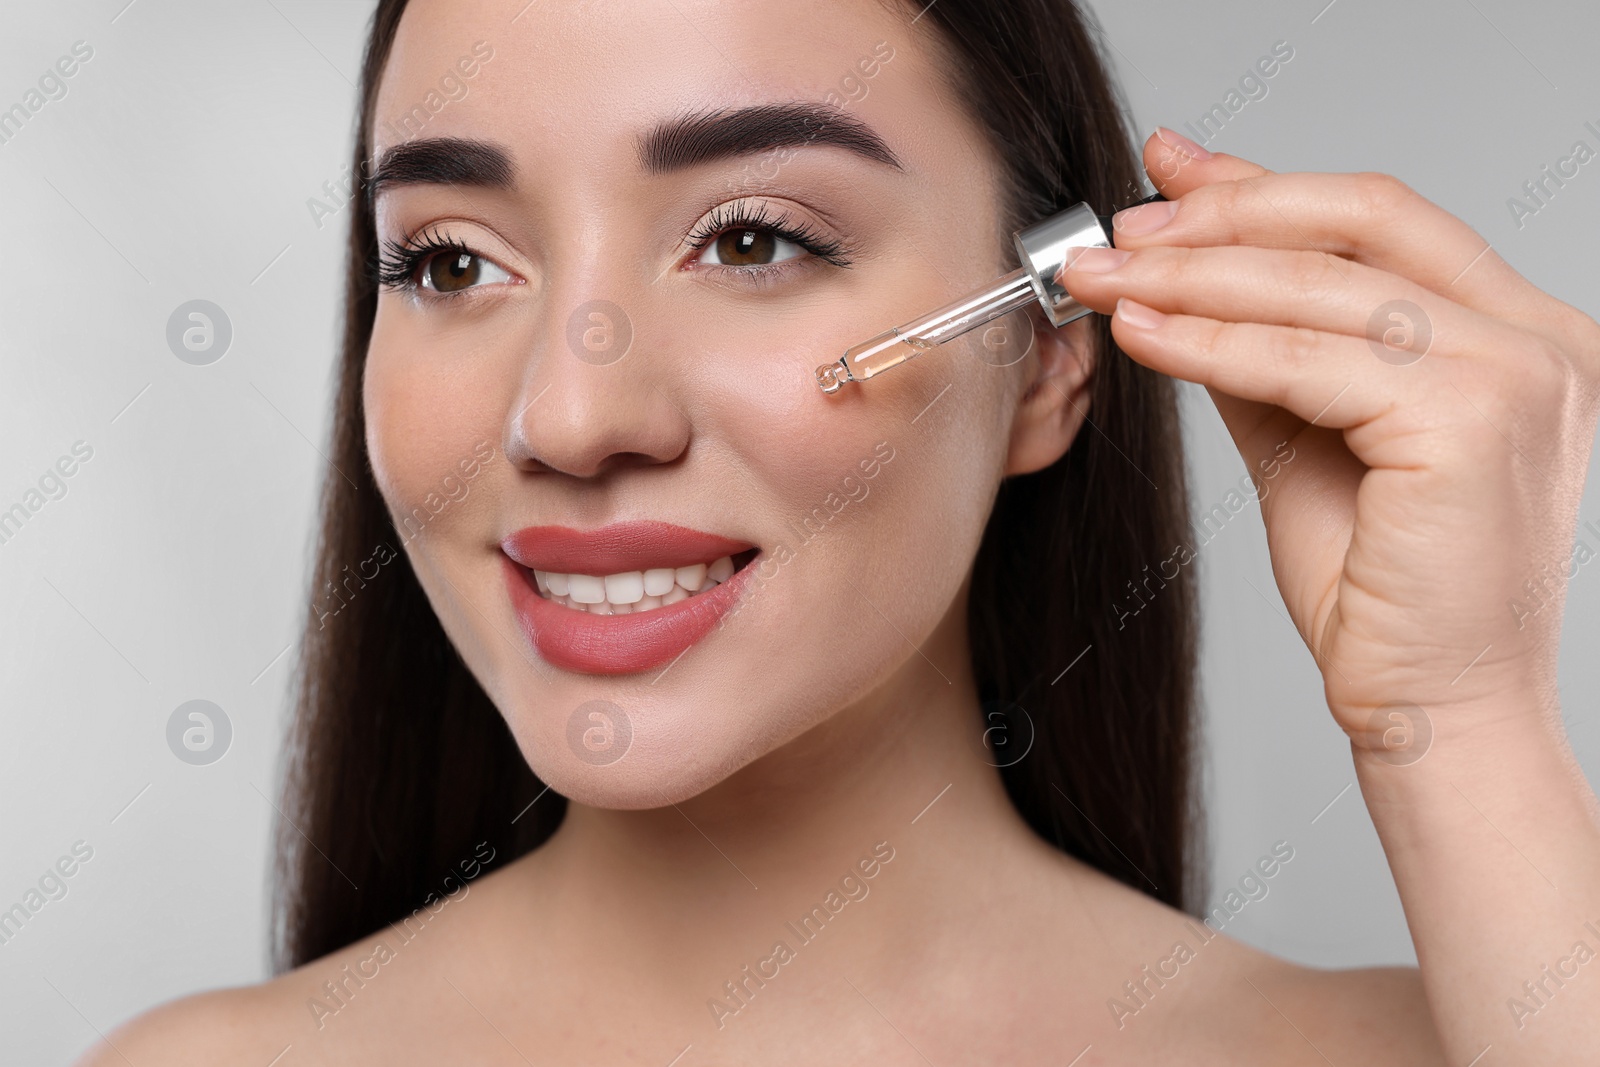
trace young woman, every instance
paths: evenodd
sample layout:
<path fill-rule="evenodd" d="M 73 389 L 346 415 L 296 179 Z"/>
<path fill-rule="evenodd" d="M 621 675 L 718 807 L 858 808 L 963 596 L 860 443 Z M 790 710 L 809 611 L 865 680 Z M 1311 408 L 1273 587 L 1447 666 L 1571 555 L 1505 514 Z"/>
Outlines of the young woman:
<path fill-rule="evenodd" d="M 1523 280 L 1468 227 L 1386 175 L 1275 173 L 1162 132 L 1145 141 L 1141 176 L 1094 41 L 1070 0 L 549 2 L 382 0 L 365 62 L 342 377 L 283 829 L 281 974 L 268 983 L 175 1001 L 112 1033 L 84 1062 L 294 1064 L 1550 1064 L 1600 1061 L 1600 980 L 1581 969 L 1600 942 L 1600 846 L 1596 802 L 1566 746 L 1555 697 L 1559 596 L 1536 612 L 1507 612 L 1526 580 L 1567 561 L 1600 398 L 1600 325 Z M 1255 480 L 1282 596 L 1319 665 L 1402 896 L 1422 968 L 1305 969 L 1254 950 L 1203 923 L 1191 813 L 1195 599 L 1172 377 L 1206 384 Z M 1170 200 L 1118 215 L 1115 251 L 1083 253 L 1061 277 L 1098 314 L 1052 330 L 1039 315 L 953 343 L 877 380 L 823 395 L 817 365 L 1012 268 L 1009 231 L 1082 200 L 1103 212 L 1135 201 L 1144 175 Z M 1133 581 L 1145 592 L 1137 617 L 1120 608 Z"/>

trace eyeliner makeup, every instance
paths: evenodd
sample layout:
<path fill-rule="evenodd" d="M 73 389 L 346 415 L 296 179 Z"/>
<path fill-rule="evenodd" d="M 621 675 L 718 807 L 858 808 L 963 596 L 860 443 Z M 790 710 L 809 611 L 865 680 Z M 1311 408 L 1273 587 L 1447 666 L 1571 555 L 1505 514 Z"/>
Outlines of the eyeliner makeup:
<path fill-rule="evenodd" d="M 937 310 L 847 349 L 839 361 L 817 367 L 816 380 L 825 393 L 835 393 L 847 382 L 863 382 L 986 323 L 1037 301 L 1053 325 L 1058 328 L 1092 311 L 1075 300 L 1056 279 L 1068 259 L 1069 250 L 1090 247 L 1113 248 L 1112 215 L 1097 215 L 1087 203 L 1080 202 L 1012 235 L 1022 266 L 987 286 Z M 1158 192 L 1131 206 L 1165 200 Z"/>

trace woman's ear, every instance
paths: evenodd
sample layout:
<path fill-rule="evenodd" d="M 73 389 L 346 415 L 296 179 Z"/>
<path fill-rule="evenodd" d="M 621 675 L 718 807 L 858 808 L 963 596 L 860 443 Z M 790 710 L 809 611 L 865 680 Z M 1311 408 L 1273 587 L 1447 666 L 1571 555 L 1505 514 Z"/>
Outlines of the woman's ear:
<path fill-rule="evenodd" d="M 1094 358 L 1090 341 L 1089 316 L 1083 316 L 1061 328 L 1052 327 L 1037 309 L 1029 310 L 1034 317 L 1034 351 L 1023 361 L 1028 373 L 1027 385 L 1018 402 L 1005 471 L 1006 476 L 1037 471 L 1055 463 L 1069 448 L 1087 417 Z"/>

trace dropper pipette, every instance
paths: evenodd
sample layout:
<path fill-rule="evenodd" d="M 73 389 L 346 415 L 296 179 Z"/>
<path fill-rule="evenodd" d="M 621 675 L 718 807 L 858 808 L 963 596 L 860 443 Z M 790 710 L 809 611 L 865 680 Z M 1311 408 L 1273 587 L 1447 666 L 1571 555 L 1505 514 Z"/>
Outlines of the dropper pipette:
<path fill-rule="evenodd" d="M 1022 266 L 987 286 L 933 312 L 849 348 L 838 361 L 820 366 L 815 375 L 824 393 L 836 393 L 844 383 L 865 381 L 967 332 L 1037 301 L 1055 327 L 1060 327 L 1092 311 L 1075 300 L 1056 279 L 1072 250 L 1090 247 L 1112 247 L 1112 216 L 1097 215 L 1086 203 L 1079 203 L 1014 234 L 1013 238 Z M 1158 193 L 1137 202 L 1143 204 L 1166 199 Z"/>

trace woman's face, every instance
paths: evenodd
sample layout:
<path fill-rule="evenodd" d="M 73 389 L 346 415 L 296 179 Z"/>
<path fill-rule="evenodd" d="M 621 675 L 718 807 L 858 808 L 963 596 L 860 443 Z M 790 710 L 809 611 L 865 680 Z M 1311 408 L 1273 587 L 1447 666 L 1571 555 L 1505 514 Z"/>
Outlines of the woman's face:
<path fill-rule="evenodd" d="M 392 278 L 415 286 L 383 290 L 367 360 L 364 395 L 371 462 L 410 561 L 455 647 L 505 717 L 535 773 L 561 793 L 587 804 L 650 808 L 698 794 L 830 717 L 904 711 L 912 693 L 965 681 L 965 581 L 1007 460 L 1013 421 L 1034 357 L 1025 316 L 950 343 L 879 379 L 825 396 L 813 373 L 851 346 L 990 281 L 1004 268 L 997 160 L 951 93 L 915 11 L 839 0 L 633 0 L 578 4 L 413 0 L 405 13 L 379 91 L 373 123 L 378 237 Z M 705 591 L 695 565 L 727 555 L 742 569 Z M 804 142 L 769 151 L 774 129 L 796 131 Z M 636 525 L 667 523 L 705 536 Z M 445 137 L 484 144 L 434 146 Z"/>

